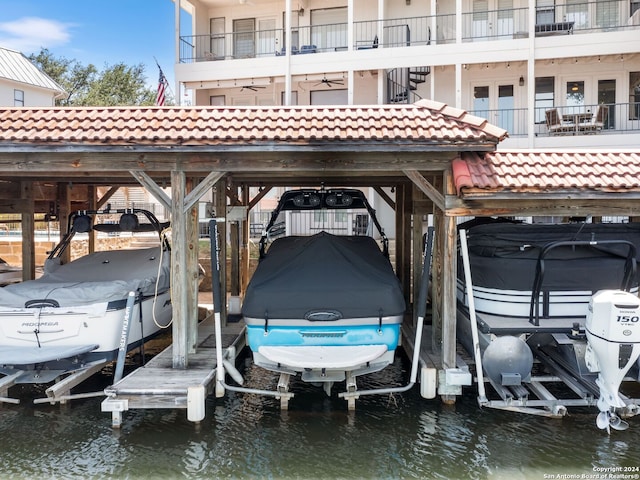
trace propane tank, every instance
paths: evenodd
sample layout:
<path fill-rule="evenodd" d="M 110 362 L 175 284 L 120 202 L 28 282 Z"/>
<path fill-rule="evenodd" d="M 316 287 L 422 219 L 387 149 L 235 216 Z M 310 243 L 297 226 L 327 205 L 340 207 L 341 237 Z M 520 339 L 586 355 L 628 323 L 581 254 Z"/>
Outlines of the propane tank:
<path fill-rule="evenodd" d="M 590 371 L 599 373 L 596 383 L 601 391 L 597 404 L 601 414 L 600 419 L 606 416 L 610 422 L 599 421 L 598 426 L 609 429 L 609 424 L 614 427 L 622 422 L 614 413 L 615 409 L 627 406 L 618 394 L 619 387 L 626 374 L 640 356 L 640 299 L 631 293 L 617 290 L 602 290 L 593 295 L 590 301 L 585 324 L 587 347 L 585 354 L 585 363 Z"/>

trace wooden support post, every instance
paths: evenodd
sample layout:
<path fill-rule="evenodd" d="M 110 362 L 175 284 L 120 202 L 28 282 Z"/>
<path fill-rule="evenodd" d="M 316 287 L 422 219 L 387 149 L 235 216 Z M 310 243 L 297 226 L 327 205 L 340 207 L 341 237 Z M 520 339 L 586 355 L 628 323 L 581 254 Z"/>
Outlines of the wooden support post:
<path fill-rule="evenodd" d="M 402 187 L 402 227 L 402 261 L 403 265 L 401 278 L 404 290 L 405 301 L 409 307 L 411 304 L 411 287 L 412 259 L 411 255 L 412 249 L 412 212 L 413 208 L 412 203 L 412 194 L 413 186 L 405 183 Z"/>
<path fill-rule="evenodd" d="M 221 295 L 223 298 L 214 300 L 217 302 L 219 301 L 222 326 L 225 326 L 227 322 L 227 282 L 226 276 L 227 268 L 227 226 L 226 221 L 220 221 L 218 224 L 220 256 L 220 271 Z M 223 178 L 216 183 L 214 198 L 216 217 L 221 218 L 226 218 L 227 197 L 226 192 L 226 179 Z"/>
<path fill-rule="evenodd" d="M 239 296 L 240 290 L 240 257 L 239 246 L 240 224 L 238 221 L 233 221 L 229 223 L 230 235 L 230 245 L 231 249 L 230 260 L 230 292 L 231 296 Z"/>
<path fill-rule="evenodd" d="M 59 221 L 60 239 L 68 232 L 68 220 L 71 208 L 70 205 L 69 184 L 65 182 L 58 182 L 58 213 Z M 62 263 L 68 263 L 70 260 L 70 250 L 68 247 L 62 254 L 60 258 Z"/>
<path fill-rule="evenodd" d="M 23 281 L 35 279 L 35 208 L 33 186 L 33 182 L 26 181 L 21 183 L 21 199 L 24 200 L 24 206 L 21 212 L 22 240 L 22 271 Z"/>
<path fill-rule="evenodd" d="M 247 206 L 245 219 L 242 225 L 240 255 L 241 264 L 240 271 L 240 296 L 243 298 L 249 281 L 250 257 L 249 245 L 250 239 L 250 220 L 249 197 L 249 185 L 244 184 L 242 188 L 242 204 Z"/>
<path fill-rule="evenodd" d="M 443 265 L 441 281 L 443 294 L 442 299 L 442 365 L 444 370 L 457 367 L 456 361 L 457 351 L 456 328 L 457 319 L 456 304 L 457 274 L 457 232 L 456 217 L 447 215 L 446 210 L 444 214 L 442 235 L 444 248 L 442 253 Z M 451 171 L 445 171 L 443 181 L 446 196 L 455 195 L 455 188 Z M 456 396 L 452 394 L 444 394 L 441 399 L 446 403 L 455 403 Z"/>
<path fill-rule="evenodd" d="M 187 283 L 185 286 L 187 290 L 187 303 L 188 307 L 187 316 L 187 344 L 189 353 L 196 352 L 198 320 L 198 278 L 199 274 L 198 263 L 199 232 L 198 223 L 198 207 L 197 203 L 185 211 L 187 246 L 187 261 L 186 265 L 187 273 Z M 187 182 L 187 187 L 188 191 L 193 191 L 195 181 L 190 178 Z"/>
<path fill-rule="evenodd" d="M 412 213 L 413 217 L 412 240 L 412 256 L 413 260 L 412 281 L 412 292 L 413 312 L 412 317 L 413 325 L 417 324 L 417 313 L 418 307 L 417 303 L 419 290 L 422 279 L 422 267 L 421 262 L 423 250 L 423 217 L 426 213 L 415 207 L 417 204 L 416 200 L 422 196 L 421 191 L 415 186 L 412 187 Z"/>
<path fill-rule="evenodd" d="M 433 217 L 434 221 L 434 234 L 432 272 L 433 285 L 432 290 L 433 299 L 432 304 L 432 348 L 434 352 L 440 352 L 442 348 L 442 335 L 443 313 L 442 309 L 443 299 L 443 247 L 444 213 L 434 205 Z"/>
<path fill-rule="evenodd" d="M 173 369 L 184 369 L 188 367 L 188 354 L 189 348 L 187 334 L 188 309 L 187 248 L 186 216 L 183 209 L 186 185 L 185 173 L 181 171 L 171 170 L 172 210 L 171 220 L 172 236 L 171 280 L 173 315 L 172 332 L 173 342 L 172 351 Z"/>

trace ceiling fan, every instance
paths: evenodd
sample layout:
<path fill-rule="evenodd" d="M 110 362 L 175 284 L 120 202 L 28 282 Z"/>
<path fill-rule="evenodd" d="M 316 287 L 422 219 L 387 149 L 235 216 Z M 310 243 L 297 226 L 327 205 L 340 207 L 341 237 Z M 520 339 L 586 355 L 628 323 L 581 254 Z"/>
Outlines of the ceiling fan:
<path fill-rule="evenodd" d="M 241 92 L 245 90 L 250 90 L 255 92 L 259 89 L 263 89 L 267 87 L 264 86 L 250 85 L 245 85 L 247 86 L 242 86 L 240 90 Z"/>
<path fill-rule="evenodd" d="M 323 85 L 322 84 L 329 86 L 327 87 L 332 87 L 333 84 L 338 85 L 344 85 L 342 81 L 340 80 L 330 80 L 325 77 L 318 83 L 313 86 Z"/>

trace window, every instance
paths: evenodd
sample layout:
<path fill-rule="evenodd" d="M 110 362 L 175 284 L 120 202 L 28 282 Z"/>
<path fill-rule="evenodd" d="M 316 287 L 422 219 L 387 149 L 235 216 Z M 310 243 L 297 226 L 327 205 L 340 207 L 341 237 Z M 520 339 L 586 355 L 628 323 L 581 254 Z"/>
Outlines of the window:
<path fill-rule="evenodd" d="M 566 83 L 566 99 L 567 113 L 578 113 L 582 111 L 582 109 L 576 107 L 584 107 L 585 93 L 584 81 L 571 81 Z"/>
<path fill-rule="evenodd" d="M 24 91 L 16 89 L 14 89 L 14 106 L 24 106 Z"/>
<path fill-rule="evenodd" d="M 225 96 L 223 95 L 218 95 L 214 96 L 210 96 L 210 105 L 213 106 L 224 106 L 225 104 Z"/>
<path fill-rule="evenodd" d="M 555 23 L 555 4 L 554 0 L 538 0 L 536 6 L 536 25 L 542 25 L 551 24 Z"/>
<path fill-rule="evenodd" d="M 582 0 L 567 0 L 566 9 L 566 21 L 572 22 L 573 20 L 575 29 L 583 29 L 589 27 L 588 16 L 588 10 L 589 4 Z"/>
<path fill-rule="evenodd" d="M 640 120 L 640 72 L 630 72 L 629 77 L 629 102 L 630 106 L 629 111 L 629 120 Z"/>
<path fill-rule="evenodd" d="M 311 44 L 316 46 L 319 50 L 331 50 L 347 46 L 347 7 L 337 7 L 339 8 L 319 9 L 312 10 L 311 15 Z"/>
<path fill-rule="evenodd" d="M 554 97 L 554 77 L 537 77 L 535 81 L 535 123 L 545 123 L 545 112 L 546 110 L 554 107 L 555 100 Z"/>
<path fill-rule="evenodd" d="M 334 211 L 334 219 L 335 223 L 346 223 L 348 218 L 347 211 L 341 210 L 338 210 Z"/>

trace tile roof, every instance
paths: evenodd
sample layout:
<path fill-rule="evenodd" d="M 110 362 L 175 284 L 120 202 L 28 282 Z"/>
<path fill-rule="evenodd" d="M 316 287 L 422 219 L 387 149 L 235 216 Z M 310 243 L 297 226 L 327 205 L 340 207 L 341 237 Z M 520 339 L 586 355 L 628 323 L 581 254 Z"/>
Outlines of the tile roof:
<path fill-rule="evenodd" d="M 0 47 L 0 78 L 2 78 L 25 84 L 50 90 L 59 95 L 65 94 L 64 89 L 57 83 L 47 75 L 40 70 L 21 53 L 16 51 Z"/>
<path fill-rule="evenodd" d="M 502 192 L 524 192 L 535 193 L 573 190 L 611 192 L 640 191 L 640 152 L 605 152 L 549 152 L 537 151 L 474 153 L 466 153 L 452 163 L 454 181 L 458 195 L 464 197 Z"/>
<path fill-rule="evenodd" d="M 507 132 L 480 118 L 441 103 L 423 100 L 415 104 L 358 106 L 233 107 L 101 107 L 61 108 L 12 108 L 0 109 L 0 150 L 11 145 L 21 144 L 33 147 L 60 146 L 160 146 L 241 147 L 279 144 L 302 145 L 337 142 L 344 146 L 354 143 L 360 145 L 364 142 L 369 146 L 396 144 L 470 150 L 493 150 L 496 144 L 507 136 Z"/>

